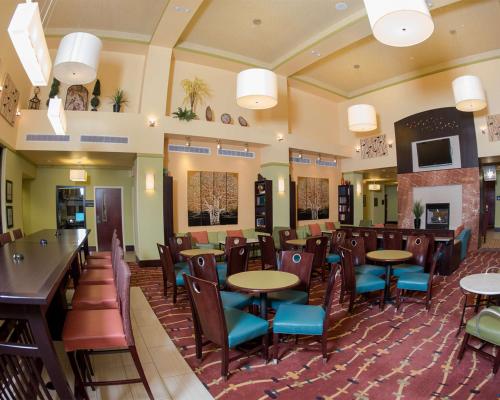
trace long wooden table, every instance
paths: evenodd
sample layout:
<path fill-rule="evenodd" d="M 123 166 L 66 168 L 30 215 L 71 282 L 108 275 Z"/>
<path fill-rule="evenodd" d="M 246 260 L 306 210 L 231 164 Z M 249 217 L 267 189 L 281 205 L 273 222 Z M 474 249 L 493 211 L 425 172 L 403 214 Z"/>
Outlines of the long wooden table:
<path fill-rule="evenodd" d="M 27 320 L 34 343 L 26 344 L 7 342 L 0 342 L 0 354 L 41 359 L 58 394 L 61 399 L 75 399 L 74 395 L 69 386 L 53 345 L 51 333 L 59 331 L 64 321 L 65 298 L 64 285 L 70 273 L 77 279 L 79 272 L 79 253 L 81 249 L 88 255 L 88 235 L 90 231 L 85 229 L 59 230 L 56 236 L 56 230 L 43 230 L 8 244 L 0 248 L 0 319 L 9 320 Z M 13 259 L 13 254 L 22 254 L 23 258 L 19 262 Z M 48 323 L 48 319 L 56 321 L 57 328 Z M 48 242 L 45 246 L 40 243 L 43 238 Z"/>

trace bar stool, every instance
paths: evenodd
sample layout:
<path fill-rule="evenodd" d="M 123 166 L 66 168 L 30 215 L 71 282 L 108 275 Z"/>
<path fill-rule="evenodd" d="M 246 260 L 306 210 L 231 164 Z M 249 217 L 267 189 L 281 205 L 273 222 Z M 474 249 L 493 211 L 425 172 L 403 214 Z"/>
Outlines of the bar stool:
<path fill-rule="evenodd" d="M 103 260 L 101 259 L 106 259 L 110 260 L 112 257 L 112 251 L 101 251 L 99 252 L 93 252 L 89 254 L 86 258 L 87 260 L 92 259 L 98 259 Z M 113 229 L 112 242 L 111 247 L 113 248 L 114 241 L 118 238 L 116 228 L 114 231 Z"/>
<path fill-rule="evenodd" d="M 114 284 L 116 271 L 112 268 L 108 268 L 104 269 L 84 269 L 79 278 L 79 285 L 107 285 Z M 119 261 L 123 259 L 123 252 L 119 245 L 119 239 L 115 242 L 117 243 L 116 248 L 114 252 L 114 262 L 112 262 L 112 265 L 117 266 Z"/>

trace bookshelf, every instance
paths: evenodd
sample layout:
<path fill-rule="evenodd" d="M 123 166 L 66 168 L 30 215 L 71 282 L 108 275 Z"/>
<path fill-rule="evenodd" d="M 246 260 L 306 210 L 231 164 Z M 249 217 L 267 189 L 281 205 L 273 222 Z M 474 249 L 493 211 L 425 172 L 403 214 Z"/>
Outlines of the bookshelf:
<path fill-rule="evenodd" d="M 353 198 L 353 185 L 338 185 L 338 219 L 340 224 L 352 225 L 354 221 Z"/>
<path fill-rule="evenodd" d="M 272 202 L 272 180 L 263 180 L 255 181 L 255 230 L 258 232 L 265 232 L 272 234 L 273 225 Z"/>

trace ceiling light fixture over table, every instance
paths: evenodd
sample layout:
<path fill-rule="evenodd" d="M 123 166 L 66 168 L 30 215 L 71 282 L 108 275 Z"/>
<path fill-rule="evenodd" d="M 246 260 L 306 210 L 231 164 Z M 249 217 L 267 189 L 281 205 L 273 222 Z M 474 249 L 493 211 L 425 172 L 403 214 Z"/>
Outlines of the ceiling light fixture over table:
<path fill-rule="evenodd" d="M 267 109 L 276 106 L 278 102 L 277 77 L 275 73 L 267 69 L 253 68 L 240 72 L 237 77 L 237 104 L 241 107 L 249 109 Z"/>
<path fill-rule="evenodd" d="M 364 0 L 364 2 L 374 37 L 379 41 L 384 44 L 397 47 L 405 47 L 415 45 L 424 41 L 430 37 L 434 29 L 434 24 L 426 2 L 425 0 Z"/>
<path fill-rule="evenodd" d="M 486 98 L 481 81 L 477 76 L 465 75 L 455 79 L 452 84 L 456 107 L 459 111 L 472 112 L 482 110 L 487 106 Z"/>
<path fill-rule="evenodd" d="M 356 132 L 366 132 L 371 131 L 377 128 L 376 110 L 375 110 L 374 106 L 367 104 L 356 104 L 358 105 L 353 105 L 348 108 L 348 122 L 349 130 Z"/>

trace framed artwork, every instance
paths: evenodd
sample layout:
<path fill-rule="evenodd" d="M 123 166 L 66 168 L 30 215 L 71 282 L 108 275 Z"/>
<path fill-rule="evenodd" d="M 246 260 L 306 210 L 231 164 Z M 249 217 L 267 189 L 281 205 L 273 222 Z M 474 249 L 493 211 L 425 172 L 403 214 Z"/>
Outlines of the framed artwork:
<path fill-rule="evenodd" d="M 13 227 L 14 226 L 13 215 L 13 207 L 11 206 L 6 206 L 6 218 L 7 228 L 9 229 Z"/>
<path fill-rule="evenodd" d="M 496 114 L 498 115 L 488 115 L 487 118 L 487 122 L 489 141 L 491 142 L 500 140 L 500 114 Z"/>
<path fill-rule="evenodd" d="M 16 88 L 9 74 L 6 74 L 5 80 L 3 85 L 3 89 L 1 93 L 0 102 L 0 113 L 6 120 L 9 124 L 13 126 L 15 122 L 15 118 L 19 99 L 19 92 Z"/>
<path fill-rule="evenodd" d="M 298 220 L 306 220 L 329 219 L 329 178 L 324 178 L 298 177 L 297 184 L 297 206 Z"/>
<path fill-rule="evenodd" d="M 13 201 L 13 182 L 9 180 L 6 180 L 6 202 L 8 203 L 12 203 Z"/>
<path fill-rule="evenodd" d="M 78 111 L 87 111 L 88 99 L 88 90 L 82 85 L 71 85 L 67 90 L 65 105 L 65 110 Z"/>
<path fill-rule="evenodd" d="M 194 171 L 188 171 L 187 188 L 188 212 L 188 226 L 232 225 L 238 223 L 238 174 L 230 172 Z"/>
<path fill-rule="evenodd" d="M 388 155 L 388 150 L 386 142 L 386 135 L 378 135 L 380 136 L 364 138 L 360 140 L 361 148 L 361 158 L 366 159 L 384 156 Z"/>

